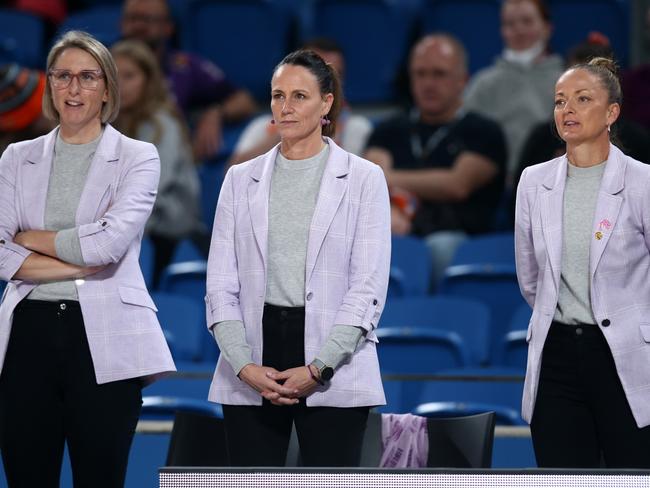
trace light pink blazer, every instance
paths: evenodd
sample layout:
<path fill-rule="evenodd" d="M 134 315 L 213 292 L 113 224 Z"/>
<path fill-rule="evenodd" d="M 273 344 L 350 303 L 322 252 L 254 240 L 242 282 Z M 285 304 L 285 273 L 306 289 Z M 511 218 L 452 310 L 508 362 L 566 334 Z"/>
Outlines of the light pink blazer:
<path fill-rule="evenodd" d="M 638 427 L 650 425 L 650 167 L 623 154 L 616 146 L 611 146 L 597 201 L 592 229 L 590 253 L 590 287 L 593 313 L 612 351 L 617 371 Z M 553 160 L 527 168 L 522 175 L 517 194 L 515 237 L 517 273 L 522 294 L 534 311 L 526 334 L 529 343 L 527 368 L 522 406 L 522 417 L 529 422 L 532 417 L 538 385 L 542 350 L 557 304 L 560 278 L 563 234 L 563 199 L 567 169 L 566 155 Z M 612 324 L 607 327 L 601 325 L 606 318 Z"/>
<path fill-rule="evenodd" d="M 143 229 L 155 199 L 159 175 L 159 158 L 154 145 L 127 138 L 107 124 L 93 158 L 79 204 L 76 219 L 83 257 L 86 265 L 108 265 L 104 270 L 76 282 L 78 295 L 98 384 L 134 377 L 144 377 L 148 383 L 156 374 L 176 370 L 156 316 L 156 308 L 146 288 L 138 260 Z M 0 278 L 9 281 L 0 306 L 0 366 L 3 362 L 11 329 L 13 309 L 37 285 L 12 278 L 31 251 L 11 242 L 18 231 L 44 229 L 44 213 L 57 129 L 44 136 L 9 146 L 0 158 Z"/>
<path fill-rule="evenodd" d="M 330 149 L 309 233 L 306 263 L 305 298 L 305 359 L 307 363 L 312 361 L 327 338 L 333 325 L 342 324 L 360 327 L 367 331 L 366 339 L 347 363 L 339 367 L 327 388 L 319 388 L 307 398 L 307 405 L 347 407 L 378 405 L 385 403 L 376 351 L 376 328 L 385 302 L 390 264 L 390 209 L 386 182 L 382 171 L 378 166 L 343 150 L 328 138 Z M 208 327 L 223 320 L 243 320 L 254 363 L 262 364 L 262 317 L 266 291 L 268 206 L 271 177 L 278 150 L 277 146 L 266 154 L 230 169 L 225 178 L 216 210 L 208 267 L 206 304 Z M 262 397 L 245 383 L 239 380 L 223 356 L 219 359 L 208 398 L 219 403 L 239 405 L 261 405 Z"/>

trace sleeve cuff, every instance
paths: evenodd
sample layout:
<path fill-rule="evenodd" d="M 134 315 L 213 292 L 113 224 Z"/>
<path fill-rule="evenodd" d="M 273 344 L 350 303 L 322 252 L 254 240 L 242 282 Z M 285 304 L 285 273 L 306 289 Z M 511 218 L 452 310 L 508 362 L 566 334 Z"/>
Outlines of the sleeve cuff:
<path fill-rule="evenodd" d="M 356 326 L 346 325 L 335 325 L 332 329 L 328 338 L 322 347 L 315 360 L 320 362 L 335 369 L 355 352 L 364 335 L 364 330 Z"/>

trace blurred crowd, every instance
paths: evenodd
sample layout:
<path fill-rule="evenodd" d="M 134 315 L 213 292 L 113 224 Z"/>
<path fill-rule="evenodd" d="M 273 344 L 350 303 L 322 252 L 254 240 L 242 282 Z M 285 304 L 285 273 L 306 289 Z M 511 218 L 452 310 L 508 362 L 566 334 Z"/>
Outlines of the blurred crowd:
<path fill-rule="evenodd" d="M 470 76 L 464 41 L 442 31 L 415 40 L 405 63 L 409 82 L 404 98 L 413 101 L 409 107 L 394 106 L 390 116 L 366 116 L 373 112 L 345 104 L 337 122 L 336 142 L 348 151 L 361 155 L 382 167 L 391 193 L 393 235 L 416 235 L 425 240 L 433 255 L 433 288 L 458 246 L 467 236 L 512 228 L 513 191 L 525 167 L 563 155 L 565 145 L 555 132 L 552 122 L 554 85 L 565 67 L 599 56 L 617 58 L 607 37 L 595 31 L 573 48 L 565 59 L 548 48 L 553 32 L 549 8 L 542 0 L 503 0 L 499 28 L 504 48 L 492 64 Z M 208 164 L 222 148 L 224 127 L 247 122 L 224 167 L 241 163 L 269 150 L 280 141 L 266 102 L 258 103 L 244 87 L 237 86 L 219 66 L 195 53 L 179 50 L 175 45 L 178 27 L 167 0 L 124 0 L 121 13 L 121 39 L 111 47 L 119 69 L 121 108 L 115 127 L 128 136 L 156 144 L 162 161 L 159 195 L 146 231 L 155 245 L 156 282 L 181 239 L 192 239 L 200 250 L 207 252 L 208 226 L 200 216 L 200 192 L 219 190 L 200 187 L 198 164 Z M 46 73 L 7 63 L 0 68 L 0 151 L 12 142 L 33 138 L 54 128 L 41 114 L 41 101 Z M 617 144 L 636 160 L 650 162 L 650 101 L 650 66 L 640 66 L 621 73 L 624 95 L 623 116 L 617 124 Z M 69 13 L 88 7 L 91 2 L 67 0 L 34 1 L 14 0 L 8 5 L 43 17 L 52 35 Z M 302 46 L 316 52 L 345 78 L 345 53 L 334 39 L 314 38 Z"/>

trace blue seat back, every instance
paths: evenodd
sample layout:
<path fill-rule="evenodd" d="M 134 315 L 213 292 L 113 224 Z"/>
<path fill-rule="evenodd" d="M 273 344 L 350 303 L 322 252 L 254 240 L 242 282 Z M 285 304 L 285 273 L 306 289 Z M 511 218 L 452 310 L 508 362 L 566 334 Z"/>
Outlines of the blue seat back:
<path fill-rule="evenodd" d="M 423 6 L 421 18 L 423 33 L 442 32 L 447 32 L 458 38 L 466 48 L 468 55 L 469 72 L 473 73 L 480 69 L 491 65 L 503 49 L 499 26 L 501 4 L 501 0 L 427 0 Z"/>
<path fill-rule="evenodd" d="M 45 65 L 45 28 L 42 20 L 37 16 L 24 12 L 2 8 L 0 12 L 0 64 L 15 62 L 26 67 L 44 69 Z"/>
<path fill-rule="evenodd" d="M 344 87 L 347 100 L 352 103 L 386 102 L 395 98 L 394 80 L 401 66 L 405 63 L 414 27 L 413 19 L 410 9 L 403 7 L 399 2 L 384 0 L 315 0 L 312 14 L 307 19 L 308 24 L 302 26 L 303 40 L 315 37 L 326 37 L 334 39 L 344 50 L 346 61 L 346 73 Z"/>
<path fill-rule="evenodd" d="M 428 329 L 404 327 L 381 328 L 376 331 L 379 341 L 377 348 L 381 370 L 385 373 L 408 374 L 432 374 L 442 369 L 454 367 L 462 367 L 468 365 L 470 353 L 459 335 L 453 332 L 434 329 Z"/>
<path fill-rule="evenodd" d="M 488 359 L 491 322 L 491 314 L 489 308 L 483 303 L 462 297 L 430 296 L 421 297 L 392 298 L 388 300 L 380 321 L 379 331 L 385 327 L 406 327 L 432 329 L 453 332 L 459 335 L 470 351 L 469 363 L 475 365 L 484 364 Z"/>
<path fill-rule="evenodd" d="M 199 261 L 193 261 L 169 264 L 163 271 L 161 279 L 160 290 L 169 293 L 181 295 L 188 297 L 198 302 L 203 303 L 206 292 L 206 282 L 207 262 L 203 260 Z"/>
<path fill-rule="evenodd" d="M 270 81 L 273 68 L 288 51 L 289 30 L 292 18 L 273 2 L 261 0 L 196 0 L 187 6 L 185 28 L 182 33 L 184 49 L 195 52 L 213 61 L 237 84 L 250 90 L 257 99 L 266 101 L 270 99 Z"/>
<path fill-rule="evenodd" d="M 204 341 L 213 341 L 205 326 L 205 316 L 204 309 L 199 302 L 188 297 L 162 292 L 156 292 L 151 295 L 158 309 L 158 317 L 175 359 L 180 360 L 200 360 L 203 356 Z"/>
<path fill-rule="evenodd" d="M 413 414 L 429 417 L 447 418 L 448 417 L 459 417 L 494 411 L 496 418 L 497 425 L 510 425 L 517 426 L 526 424 L 516 410 L 498 405 L 493 404 L 462 402 L 432 402 L 420 405 L 414 409 Z"/>
<path fill-rule="evenodd" d="M 584 42 L 590 32 L 597 31 L 606 35 L 609 39 L 617 60 L 623 67 L 628 64 L 630 37 L 630 6 L 632 2 L 625 0 L 550 0 L 549 5 L 553 27 L 551 45 L 559 54 L 564 55 L 575 45 Z"/>
<path fill-rule="evenodd" d="M 150 290 L 153 284 L 154 262 L 154 247 L 150 238 L 145 235 L 141 242 L 139 261 L 140 266 L 147 288 Z"/>
<path fill-rule="evenodd" d="M 431 284 L 431 255 L 429 249 L 421 238 L 409 236 L 393 236 L 391 244 L 391 265 L 389 281 L 389 296 L 399 297 L 427 295 Z"/>
<path fill-rule="evenodd" d="M 115 5 L 99 5 L 68 15 L 59 27 L 58 36 L 70 30 L 81 30 L 87 32 L 92 35 L 106 46 L 109 47 L 121 38 L 121 29 L 120 25 L 122 10 L 122 5 L 117 4 Z"/>

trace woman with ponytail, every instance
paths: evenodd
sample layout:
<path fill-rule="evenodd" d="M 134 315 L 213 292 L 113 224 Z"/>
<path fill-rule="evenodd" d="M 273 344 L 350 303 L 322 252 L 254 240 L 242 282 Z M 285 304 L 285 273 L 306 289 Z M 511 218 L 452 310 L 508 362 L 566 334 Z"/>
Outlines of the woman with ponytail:
<path fill-rule="evenodd" d="M 281 142 L 264 155 L 230 168 L 224 180 L 216 212 L 207 273 L 207 323 L 222 351 L 208 398 L 223 404 L 227 440 L 231 463 L 240 466 L 284 466 L 292 425 L 296 427 L 304 466 L 357 466 L 369 408 L 385 402 L 377 359 L 375 331 L 385 302 L 390 258 L 390 213 L 387 187 L 381 168 L 340 148 L 332 139 L 340 107 L 341 91 L 337 73 L 313 51 L 301 50 L 287 55 L 274 70 L 271 85 L 271 109 Z"/>
<path fill-rule="evenodd" d="M 522 294 L 533 309 L 527 335 L 529 352 L 523 402 L 523 418 L 530 422 L 537 463 L 541 467 L 584 468 L 618 468 L 650 468 L 650 312 L 650 166 L 628 157 L 610 141 L 610 130 L 621 112 L 621 90 L 613 60 L 597 57 L 588 63 L 575 65 L 561 75 L 555 86 L 554 118 L 558 133 L 566 144 L 566 155 L 525 169 L 517 190 L 515 226 L 517 273 Z"/>

